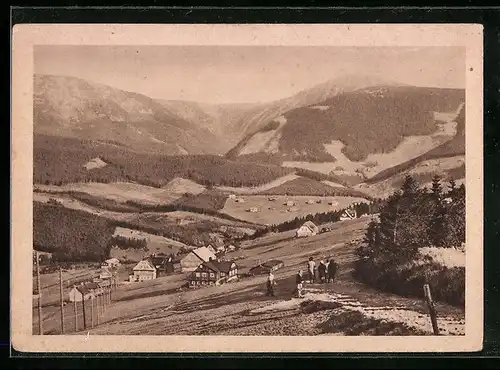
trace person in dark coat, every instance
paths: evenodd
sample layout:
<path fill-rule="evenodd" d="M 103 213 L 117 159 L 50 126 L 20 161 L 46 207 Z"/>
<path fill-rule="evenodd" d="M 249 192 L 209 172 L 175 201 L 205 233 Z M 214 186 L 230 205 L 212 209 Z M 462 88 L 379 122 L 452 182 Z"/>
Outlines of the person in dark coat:
<path fill-rule="evenodd" d="M 328 278 L 329 282 L 334 282 L 335 280 L 338 265 L 337 264 L 332 258 L 329 262 L 328 267 Z"/>
<path fill-rule="evenodd" d="M 319 279 L 320 283 L 324 283 L 325 282 L 326 274 L 326 266 L 323 260 L 321 260 L 318 267 L 318 271 Z"/>

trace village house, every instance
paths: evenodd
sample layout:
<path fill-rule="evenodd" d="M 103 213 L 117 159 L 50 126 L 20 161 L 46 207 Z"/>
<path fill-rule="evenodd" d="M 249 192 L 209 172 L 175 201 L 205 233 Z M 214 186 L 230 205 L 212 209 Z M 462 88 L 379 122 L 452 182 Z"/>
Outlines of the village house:
<path fill-rule="evenodd" d="M 217 251 L 217 249 L 212 245 L 210 244 L 205 247 L 212 253 L 215 254 Z"/>
<path fill-rule="evenodd" d="M 232 252 L 236 250 L 236 246 L 232 244 L 231 244 L 227 246 L 226 249 L 227 252 Z"/>
<path fill-rule="evenodd" d="M 270 271 L 273 272 L 279 269 L 284 267 L 284 262 L 281 260 L 270 260 L 253 267 L 249 270 L 249 274 L 254 275 L 268 274 Z"/>
<path fill-rule="evenodd" d="M 207 247 L 200 247 L 190 252 L 186 255 L 180 260 L 181 272 L 191 272 L 197 269 L 200 264 L 204 262 L 208 262 L 211 257 L 214 261 L 216 258 L 215 253 L 211 252 Z"/>
<path fill-rule="evenodd" d="M 231 261 L 209 260 L 208 262 L 204 262 L 197 267 L 192 273 L 189 278 L 189 286 L 210 285 L 219 285 L 226 282 L 229 282 L 238 278 L 238 268 L 235 262 Z"/>
<path fill-rule="evenodd" d="M 254 213 L 259 212 L 259 209 L 256 207 L 252 207 L 246 210 L 249 212 Z"/>
<path fill-rule="evenodd" d="M 92 297 L 100 294 L 102 289 L 97 283 L 91 282 L 85 282 L 75 286 L 70 290 L 69 295 L 69 302 L 80 302 L 84 299 L 87 300 L 92 298 Z"/>
<path fill-rule="evenodd" d="M 283 204 L 286 206 L 295 206 L 296 204 L 296 202 L 292 201 L 287 201 Z"/>
<path fill-rule="evenodd" d="M 215 255 L 218 256 L 223 255 L 226 251 L 226 247 L 222 245 L 222 246 L 217 247 Z"/>
<path fill-rule="evenodd" d="M 157 276 L 158 277 L 174 273 L 176 269 L 180 271 L 179 260 L 175 258 L 172 254 L 167 256 L 165 253 L 159 253 L 157 254 L 152 254 L 148 259 L 155 268 L 156 268 Z"/>
<path fill-rule="evenodd" d="M 355 209 L 347 209 L 341 214 L 340 219 L 340 221 L 355 219 L 357 218 L 357 213 Z"/>
<path fill-rule="evenodd" d="M 102 268 L 99 274 L 99 279 L 103 280 L 106 279 L 111 279 L 113 277 L 113 273 L 107 268 Z"/>
<path fill-rule="evenodd" d="M 306 204 L 315 204 L 315 201 L 310 199 L 306 201 Z"/>
<path fill-rule="evenodd" d="M 320 232 L 319 231 L 318 227 L 312 222 L 310 221 L 306 221 L 296 232 L 296 237 L 307 237 L 311 236 L 316 235 Z"/>
<path fill-rule="evenodd" d="M 151 262 L 151 261 L 147 259 L 142 259 L 133 269 L 132 281 L 136 281 L 138 282 L 157 279 L 157 272 L 155 266 Z"/>
<path fill-rule="evenodd" d="M 337 206 L 339 203 L 337 201 L 333 200 L 331 201 L 330 202 L 329 200 L 328 205 L 333 206 Z"/>
<path fill-rule="evenodd" d="M 234 200 L 236 199 L 236 195 L 234 194 L 230 194 L 229 193 L 228 198 Z"/>
<path fill-rule="evenodd" d="M 272 196 L 267 199 L 270 201 L 276 201 L 278 198 L 274 196 Z"/>
<path fill-rule="evenodd" d="M 101 265 L 101 267 L 117 267 L 120 265 L 120 261 L 116 258 L 112 258 L 105 260 Z"/>
<path fill-rule="evenodd" d="M 240 203 L 245 203 L 245 200 L 242 198 L 237 198 L 236 197 L 235 202 Z"/>

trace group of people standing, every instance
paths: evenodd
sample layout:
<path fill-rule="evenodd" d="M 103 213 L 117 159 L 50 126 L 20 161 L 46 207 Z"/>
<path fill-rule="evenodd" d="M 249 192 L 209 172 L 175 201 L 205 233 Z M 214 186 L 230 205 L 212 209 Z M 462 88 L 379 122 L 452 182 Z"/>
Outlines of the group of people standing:
<path fill-rule="evenodd" d="M 313 257 L 310 257 L 307 263 L 307 269 L 308 275 L 304 276 L 303 270 L 299 270 L 296 276 L 296 288 L 295 292 L 299 298 L 302 296 L 303 283 L 307 281 L 310 283 L 316 283 L 317 281 L 321 283 L 327 283 L 334 282 L 336 276 L 338 265 L 333 259 L 328 260 L 325 262 L 321 259 L 317 268 Z M 270 296 L 274 296 L 274 288 L 275 282 L 273 274 L 271 270 L 268 274 L 267 285 L 266 283 L 267 291 L 266 295 Z"/>
<path fill-rule="evenodd" d="M 312 256 L 307 263 L 309 282 L 314 283 L 318 282 L 321 283 L 325 283 L 334 282 L 336 274 L 338 265 L 333 259 L 327 260 L 326 262 L 323 260 L 320 261 L 318 266 L 316 269 L 316 264 Z"/>

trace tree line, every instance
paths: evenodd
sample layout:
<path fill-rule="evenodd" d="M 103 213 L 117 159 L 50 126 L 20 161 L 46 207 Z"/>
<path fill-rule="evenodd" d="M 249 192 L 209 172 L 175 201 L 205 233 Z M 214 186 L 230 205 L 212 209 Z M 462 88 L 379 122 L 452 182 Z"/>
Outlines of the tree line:
<path fill-rule="evenodd" d="M 362 259 L 372 259 L 382 256 L 389 258 L 411 258 L 417 253 L 418 248 L 431 246 L 440 247 L 453 247 L 460 246 L 465 240 L 465 188 L 463 184 L 457 187 L 455 181 L 450 179 L 447 190 L 443 189 L 442 180 L 438 175 L 433 177 L 431 190 L 419 186 L 412 176 L 407 175 L 401 189 L 392 194 L 386 201 L 380 212 L 379 220 L 373 220 L 369 225 L 366 236 L 366 244 L 357 252 Z"/>

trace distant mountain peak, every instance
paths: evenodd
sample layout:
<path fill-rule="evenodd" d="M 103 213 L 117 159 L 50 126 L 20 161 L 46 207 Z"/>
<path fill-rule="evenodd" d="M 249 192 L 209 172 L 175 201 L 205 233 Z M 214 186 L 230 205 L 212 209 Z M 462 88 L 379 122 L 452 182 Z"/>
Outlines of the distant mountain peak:
<path fill-rule="evenodd" d="M 329 86 L 334 87 L 338 89 L 350 91 L 362 89 L 370 87 L 381 86 L 407 86 L 407 85 L 397 81 L 390 79 L 385 78 L 377 75 L 359 74 L 345 74 L 331 79 L 323 83 L 316 86 L 316 88 L 325 86 Z"/>

